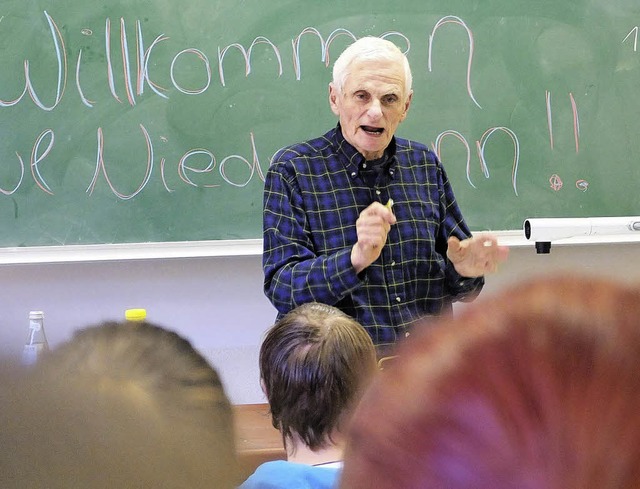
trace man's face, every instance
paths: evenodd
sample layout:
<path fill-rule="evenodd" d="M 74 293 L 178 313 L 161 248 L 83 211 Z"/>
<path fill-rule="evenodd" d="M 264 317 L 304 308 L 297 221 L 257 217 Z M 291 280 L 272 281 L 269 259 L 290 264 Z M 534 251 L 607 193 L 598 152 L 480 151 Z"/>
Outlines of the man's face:
<path fill-rule="evenodd" d="M 344 137 L 353 146 L 368 160 L 381 158 L 400 122 L 405 119 L 411 100 L 412 93 L 405 94 L 404 70 L 400 63 L 387 61 L 355 61 L 351 64 L 350 73 L 346 78 L 342 92 L 338 92 L 337 87 L 330 83 L 330 103 L 333 112 L 338 116 Z"/>

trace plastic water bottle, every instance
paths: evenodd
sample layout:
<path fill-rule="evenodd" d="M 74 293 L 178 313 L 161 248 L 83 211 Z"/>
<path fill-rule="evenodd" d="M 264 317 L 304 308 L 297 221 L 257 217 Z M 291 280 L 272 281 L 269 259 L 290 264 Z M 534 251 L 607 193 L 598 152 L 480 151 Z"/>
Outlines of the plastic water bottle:
<path fill-rule="evenodd" d="M 29 316 L 29 327 L 27 339 L 23 350 L 22 361 L 24 365 L 32 365 L 36 363 L 40 354 L 49 349 L 44 328 L 44 313 L 41 311 L 30 311 Z"/>
<path fill-rule="evenodd" d="M 141 322 L 146 320 L 146 309 L 135 308 L 133 309 L 129 309 L 125 310 L 125 319 L 128 321 L 137 322 Z"/>

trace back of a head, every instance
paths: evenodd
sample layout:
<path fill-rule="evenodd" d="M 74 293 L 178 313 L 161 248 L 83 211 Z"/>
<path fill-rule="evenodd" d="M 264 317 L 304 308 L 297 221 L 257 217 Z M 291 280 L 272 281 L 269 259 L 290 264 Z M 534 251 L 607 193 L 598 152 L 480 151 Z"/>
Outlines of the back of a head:
<path fill-rule="evenodd" d="M 148 323 L 106 323 L 77 333 L 70 341 L 51 352 L 30 372 L 5 378 L 14 388 L 0 394 L 0 424 L 12 427 L 0 433 L 0 443 L 5 449 L 0 462 L 0 478 L 3 488 L 121 487 L 208 488 L 232 488 L 237 484 L 235 451 L 231 408 L 217 373 L 183 338 L 174 333 Z"/>
<path fill-rule="evenodd" d="M 362 326 L 353 319 L 334 307 L 317 303 L 309 303 L 298 307 L 279 320 L 267 333 L 261 346 L 259 362 L 262 382 L 270 407 L 274 426 L 282 432 L 285 441 L 297 434 L 311 450 L 325 447 L 332 432 L 341 430 L 344 419 L 355 404 L 365 384 L 376 368 L 375 350 L 371 339 Z"/>
<path fill-rule="evenodd" d="M 365 394 L 354 415 L 345 456 L 342 489 L 418 489 L 627 489 L 640 487 L 640 295 L 640 289 L 603 279 L 577 276 L 564 278 L 538 278 L 471 305 L 454 318 L 445 319 L 408 339 L 398 350 L 399 358 L 383 372 Z"/>

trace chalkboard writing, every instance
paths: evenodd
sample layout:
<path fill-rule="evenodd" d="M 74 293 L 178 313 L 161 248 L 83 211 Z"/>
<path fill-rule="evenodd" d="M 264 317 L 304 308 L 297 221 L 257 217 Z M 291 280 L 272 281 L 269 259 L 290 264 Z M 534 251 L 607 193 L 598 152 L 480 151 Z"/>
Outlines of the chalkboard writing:
<path fill-rule="evenodd" d="M 520 229 L 525 218 L 636 215 L 640 212 L 638 185 L 640 55 L 637 44 L 640 7 L 629 0 L 569 0 L 565 2 L 510 0 L 438 2 L 423 0 L 402 5 L 392 2 L 301 1 L 173 2 L 166 0 L 106 0 L 97 4 L 75 0 L 61 2 L 4 0 L 0 13 L 0 221 L 0 246 L 24 246 L 239 239 L 261 237 L 262 183 L 271 156 L 279 147 L 323 134 L 336 123 L 327 101 L 332 62 L 351 41 L 366 34 L 390 39 L 408 54 L 414 73 L 414 103 L 397 134 L 429 144 L 444 163 L 462 209 L 472 229 Z"/>

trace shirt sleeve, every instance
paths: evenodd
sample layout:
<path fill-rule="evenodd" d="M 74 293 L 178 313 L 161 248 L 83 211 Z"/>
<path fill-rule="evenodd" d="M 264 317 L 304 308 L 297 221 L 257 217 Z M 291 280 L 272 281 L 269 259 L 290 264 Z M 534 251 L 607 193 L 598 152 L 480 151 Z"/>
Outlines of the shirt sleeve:
<path fill-rule="evenodd" d="M 440 199 L 441 216 L 442 216 L 440 231 L 437 238 L 436 247 L 438 251 L 444 258 L 446 265 L 444 290 L 454 302 L 459 301 L 469 302 L 476 298 L 482 289 L 485 282 L 484 277 L 464 277 L 460 275 L 447 257 L 448 240 L 450 236 L 455 236 L 462 240 L 473 236 L 464 220 L 461 210 L 456 201 L 453 190 L 445 170 L 440 161 L 436 158 L 436 163 L 439 169 L 438 174 L 440 179 L 439 186 L 441 190 Z"/>
<path fill-rule="evenodd" d="M 263 255 L 264 289 L 265 294 L 280 313 L 283 314 L 304 303 L 315 301 L 333 305 L 361 283 L 351 263 L 351 248 L 346 248 L 330 254 L 320 254 L 316 253 L 307 224 L 307 220 L 291 163 L 286 161 L 278 163 L 274 160 L 266 174 L 263 208 Z"/>

